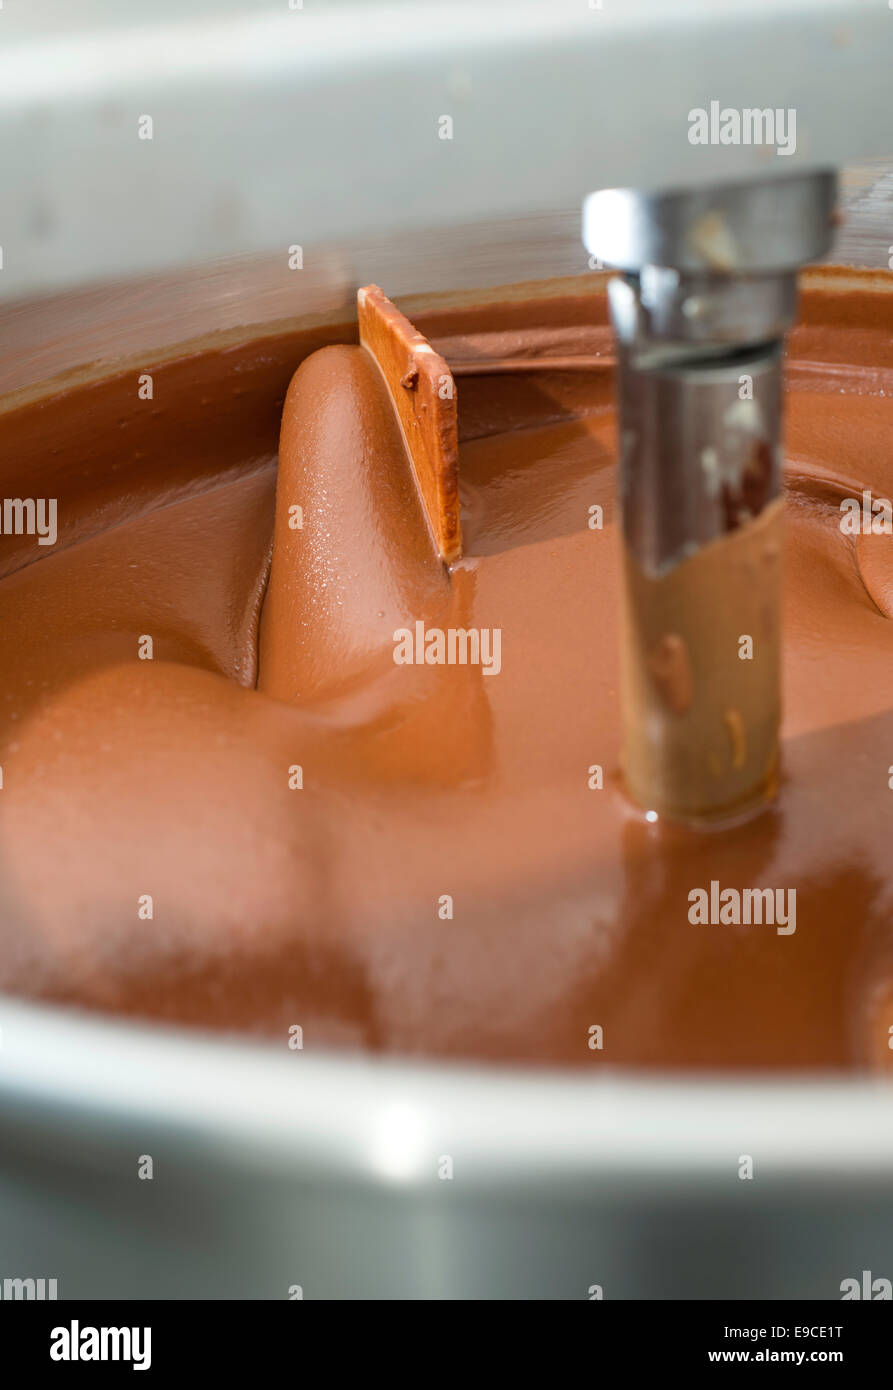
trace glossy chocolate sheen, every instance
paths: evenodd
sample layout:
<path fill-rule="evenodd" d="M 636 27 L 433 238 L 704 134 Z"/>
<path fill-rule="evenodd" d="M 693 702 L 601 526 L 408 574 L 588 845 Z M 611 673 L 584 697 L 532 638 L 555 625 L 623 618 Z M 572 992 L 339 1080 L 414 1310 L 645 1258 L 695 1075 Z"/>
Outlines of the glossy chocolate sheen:
<path fill-rule="evenodd" d="M 522 288 L 498 298 L 402 306 L 448 361 L 585 353 L 605 367 L 459 376 L 460 464 L 465 555 L 449 575 L 430 558 L 387 401 L 349 325 L 323 324 L 218 349 L 211 342 L 152 368 L 153 398 L 139 398 L 140 363 L 107 378 L 9 402 L 1 417 L 0 498 L 58 498 L 59 541 L 45 548 L 31 535 L 0 536 L 0 989 L 41 999 L 282 1038 L 299 1023 L 305 1045 L 587 1067 L 888 1067 L 893 997 L 893 536 L 842 533 L 840 500 L 893 493 L 893 277 L 832 271 L 809 275 L 787 365 L 784 717 L 779 793 L 773 808 L 737 827 L 700 833 L 647 822 L 619 785 L 618 628 L 619 547 L 615 533 L 611 346 L 601 283 Z M 395 664 L 393 631 L 420 621 L 429 629 L 499 629 L 501 666 Z M 796 890 L 796 929 L 690 922 L 689 894 L 714 882 L 724 889 Z M 277 434 L 287 384 L 298 362 L 323 346 L 298 377 L 284 422 L 277 551 L 284 584 L 264 607 L 274 527 Z M 302 529 L 288 529 L 284 505 L 302 506 Z"/>

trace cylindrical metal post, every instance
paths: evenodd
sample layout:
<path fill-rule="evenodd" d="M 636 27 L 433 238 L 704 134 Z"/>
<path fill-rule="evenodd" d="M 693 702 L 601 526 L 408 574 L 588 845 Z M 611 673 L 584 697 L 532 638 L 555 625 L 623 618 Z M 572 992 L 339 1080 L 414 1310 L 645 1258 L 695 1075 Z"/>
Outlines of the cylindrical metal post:
<path fill-rule="evenodd" d="M 780 699 L 782 339 L 796 308 L 796 267 L 824 250 L 830 235 L 836 180 L 825 173 L 693 194 L 645 195 L 629 190 L 609 190 L 586 201 L 584 238 L 589 249 L 626 272 L 608 287 L 618 345 L 619 473 L 624 584 L 621 650 L 623 762 L 628 790 L 645 811 L 696 824 L 735 819 L 767 803 L 776 788 Z"/>

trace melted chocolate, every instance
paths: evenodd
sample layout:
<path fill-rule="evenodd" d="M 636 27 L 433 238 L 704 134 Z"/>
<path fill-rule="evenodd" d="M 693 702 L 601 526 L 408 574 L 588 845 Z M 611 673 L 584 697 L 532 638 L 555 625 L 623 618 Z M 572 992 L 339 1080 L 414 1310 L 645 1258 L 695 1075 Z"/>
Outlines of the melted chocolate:
<path fill-rule="evenodd" d="M 356 341 L 352 325 L 283 333 L 219 352 L 211 344 L 153 368 L 153 400 L 138 398 L 139 368 L 8 406 L 3 414 L 2 496 L 58 498 L 59 543 L 45 549 L 30 535 L 0 535 L 0 989 L 120 1013 L 284 1036 L 300 1023 L 306 1048 L 345 1045 L 393 1052 L 598 1067 L 889 1067 L 893 1013 L 893 790 L 893 537 L 841 533 L 840 498 L 893 494 L 893 298 L 890 277 L 829 272 L 810 275 L 788 357 L 784 730 L 779 798 L 767 812 L 735 828 L 701 833 L 647 822 L 618 784 L 618 585 L 610 370 L 539 369 L 459 379 L 464 557 L 448 576 L 425 548 L 388 406 L 358 347 L 331 348 L 308 364 L 284 425 L 279 517 L 275 517 L 275 448 L 285 388 L 297 362 L 325 344 Z M 407 311 L 447 360 L 612 353 L 600 284 Z M 480 665 L 395 665 L 393 631 L 415 625 L 501 630 L 501 671 L 488 677 Z M 689 922 L 689 893 L 719 885 L 797 890 L 796 930 Z M 282 584 L 263 602 L 275 525 Z M 283 502 L 303 507 L 303 529 L 283 532 Z M 594 505 L 604 508 L 604 529 L 588 527 Z"/>

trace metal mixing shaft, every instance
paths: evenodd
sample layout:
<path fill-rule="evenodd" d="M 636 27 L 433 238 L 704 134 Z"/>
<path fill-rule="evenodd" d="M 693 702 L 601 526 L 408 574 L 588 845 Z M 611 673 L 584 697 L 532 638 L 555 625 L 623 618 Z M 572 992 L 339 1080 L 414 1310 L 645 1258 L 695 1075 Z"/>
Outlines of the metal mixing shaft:
<path fill-rule="evenodd" d="M 629 792 L 647 812 L 697 824 L 739 817 L 766 802 L 776 786 L 780 708 L 782 338 L 796 311 L 796 271 L 801 265 L 828 252 L 837 193 L 835 175 L 825 172 L 695 192 L 649 195 L 630 190 L 607 190 L 590 195 L 584 207 L 584 243 L 603 261 L 624 273 L 609 283 L 609 302 L 618 345 L 619 478 L 624 574 L 622 637 L 623 763 Z"/>

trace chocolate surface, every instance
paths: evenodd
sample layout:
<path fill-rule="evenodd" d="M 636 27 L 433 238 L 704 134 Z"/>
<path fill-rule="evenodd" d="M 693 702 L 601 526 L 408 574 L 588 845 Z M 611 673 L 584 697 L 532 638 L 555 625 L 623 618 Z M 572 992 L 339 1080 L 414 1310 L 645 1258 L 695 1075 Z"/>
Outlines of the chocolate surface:
<path fill-rule="evenodd" d="M 783 742 L 778 797 L 771 809 L 735 828 L 702 832 L 649 823 L 619 785 L 618 586 L 610 336 L 600 286 L 522 290 L 493 301 L 404 309 L 449 362 L 582 353 L 593 368 L 458 374 L 463 558 L 448 574 L 426 546 L 387 401 L 349 325 L 321 325 L 218 350 L 211 344 L 152 368 L 153 399 L 139 399 L 139 369 L 8 405 L 2 415 L 2 497 L 58 498 L 59 541 L 41 548 L 30 534 L 0 536 L 0 989 L 120 1013 L 284 1036 L 300 1023 L 306 1048 L 341 1045 L 404 1053 L 600 1067 L 889 1067 L 893 1013 L 893 536 L 842 533 L 840 500 L 893 492 L 893 297 L 890 277 L 833 271 L 809 274 L 787 364 Z M 716 881 L 724 888 L 797 890 L 796 929 L 689 922 L 689 894 Z M 395 664 L 393 632 L 415 626 L 501 632 L 501 666 Z M 277 436 L 285 390 L 296 365 L 319 347 L 293 389 L 283 428 L 283 477 L 304 524 L 282 536 L 282 586 L 266 594 L 274 529 Z M 604 508 L 604 528 L 589 529 L 593 506 Z"/>

